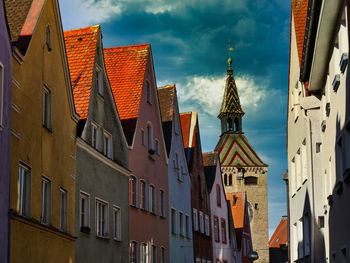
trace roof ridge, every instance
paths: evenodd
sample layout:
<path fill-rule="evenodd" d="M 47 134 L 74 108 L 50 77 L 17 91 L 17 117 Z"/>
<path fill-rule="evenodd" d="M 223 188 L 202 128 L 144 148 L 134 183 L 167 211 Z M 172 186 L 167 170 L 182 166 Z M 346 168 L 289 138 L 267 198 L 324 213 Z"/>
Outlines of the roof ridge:
<path fill-rule="evenodd" d="M 135 44 L 120 46 L 108 47 L 102 48 L 107 51 L 109 50 L 118 49 L 120 49 L 130 47 L 136 47 L 147 46 L 148 48 L 152 45 L 149 43 L 143 43 L 141 44 Z"/>

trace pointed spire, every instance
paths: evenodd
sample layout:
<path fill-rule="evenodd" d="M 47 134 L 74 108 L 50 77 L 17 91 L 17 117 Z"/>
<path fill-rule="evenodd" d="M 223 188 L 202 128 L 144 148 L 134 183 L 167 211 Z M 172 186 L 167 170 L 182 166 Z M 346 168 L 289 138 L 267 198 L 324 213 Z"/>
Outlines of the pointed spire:
<path fill-rule="evenodd" d="M 237 88 L 233 75 L 231 52 L 234 50 L 231 46 L 229 49 L 228 67 L 227 70 L 227 75 L 225 89 L 220 111 L 218 117 L 222 122 L 222 132 L 231 131 L 238 132 L 242 132 L 241 120 L 244 114 L 241 106 Z"/>

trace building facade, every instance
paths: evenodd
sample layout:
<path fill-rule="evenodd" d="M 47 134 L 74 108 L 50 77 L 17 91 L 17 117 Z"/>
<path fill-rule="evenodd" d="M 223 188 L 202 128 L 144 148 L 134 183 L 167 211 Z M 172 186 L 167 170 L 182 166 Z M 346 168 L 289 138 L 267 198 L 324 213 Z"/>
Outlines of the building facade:
<path fill-rule="evenodd" d="M 237 262 L 235 247 L 233 246 L 235 243 L 230 241 L 229 229 L 230 225 L 228 216 L 233 216 L 228 212 L 228 208 L 226 200 L 226 196 L 221 175 L 221 168 L 218 154 L 215 152 L 207 152 L 203 154 L 203 161 L 205 168 L 206 181 L 210 197 L 211 219 L 211 227 L 213 250 L 213 254 L 214 262 L 221 263 Z"/>
<path fill-rule="evenodd" d="M 282 217 L 280 222 L 276 228 L 269 241 L 269 251 L 270 263 L 284 263 L 289 262 L 288 259 L 288 218 L 286 217 Z"/>
<path fill-rule="evenodd" d="M 76 196 L 75 212 L 76 222 L 76 251 L 75 262 L 121 262 L 128 257 L 129 244 L 128 239 L 128 208 L 128 188 L 129 182 L 128 159 L 128 148 L 109 83 L 105 69 L 103 54 L 102 35 L 100 26 L 92 26 L 85 28 L 73 30 L 64 32 L 75 105 L 80 118 L 77 133 L 77 149 Z"/>
<path fill-rule="evenodd" d="M 252 249 L 258 252 L 260 258 L 255 262 L 268 262 L 269 258 L 268 251 L 268 215 L 267 192 L 267 165 L 263 162 L 250 144 L 242 129 L 242 121 L 244 113 L 240 103 L 237 87 L 234 80 L 231 57 L 228 61 L 227 77 L 224 94 L 220 111 L 218 117 L 221 121 L 221 135 L 215 150 L 219 153 L 222 175 L 226 194 L 236 192 L 246 192 L 249 217 L 251 226 L 251 232 L 253 244 Z"/>
<path fill-rule="evenodd" d="M 162 123 L 151 49 L 149 44 L 137 45 L 104 49 L 104 53 L 108 77 L 110 81 L 112 90 L 127 141 L 129 145 L 129 167 L 132 173 L 129 183 L 129 262 L 148 262 L 148 260 L 155 260 L 159 262 L 169 262 L 169 219 L 168 215 L 169 207 L 168 176 L 168 161 L 162 128 Z"/>
<path fill-rule="evenodd" d="M 11 110 L 10 97 L 11 78 L 12 73 L 11 64 L 11 47 L 9 34 L 6 16 L 5 17 L 4 1 L 0 1 L 0 44 L 1 48 L 0 53 L 0 147 L 1 151 L 0 166 L 0 245 L 0 258 L 6 262 L 8 261 L 9 241 L 9 201 L 10 167 L 10 108 Z"/>
<path fill-rule="evenodd" d="M 170 257 L 170 262 L 193 262 L 192 220 L 191 203 L 183 200 L 191 200 L 191 182 L 186 161 L 183 145 L 179 110 L 176 89 L 176 85 L 168 85 L 158 89 L 158 93 L 162 118 L 164 137 L 169 160 L 168 165 L 169 195 L 169 215 Z"/>
<path fill-rule="evenodd" d="M 208 193 L 204 169 L 198 119 L 198 114 L 195 112 L 189 112 L 180 114 L 181 122 L 181 126 L 183 137 L 183 141 L 187 163 L 191 180 L 191 196 L 193 228 L 192 227 L 193 234 L 194 262 L 208 263 L 213 262 L 213 248 L 211 234 L 211 224 L 210 220 L 211 216 L 210 212 L 210 202 L 209 193 Z"/>
<path fill-rule="evenodd" d="M 348 76 L 349 28 L 348 1 L 303 1 L 292 1 L 290 47 L 289 94 L 288 103 L 288 169 L 290 220 L 290 253 L 291 261 L 316 262 L 349 262 L 349 229 L 346 224 L 350 218 L 346 208 L 346 204 L 350 197 L 348 184 L 349 166 L 348 160 L 350 139 L 349 130 L 349 111 Z"/>
<path fill-rule="evenodd" d="M 73 262 L 75 249 L 75 172 L 76 166 L 75 156 L 76 152 L 75 136 L 78 117 L 75 112 L 65 50 L 64 40 L 58 4 L 57 0 L 35 1 L 6 1 L 5 3 L 13 47 L 13 63 L 11 130 L 11 166 L 10 211 L 11 245 L 10 252 L 11 262 L 50 262 L 54 257 L 56 262 Z"/>

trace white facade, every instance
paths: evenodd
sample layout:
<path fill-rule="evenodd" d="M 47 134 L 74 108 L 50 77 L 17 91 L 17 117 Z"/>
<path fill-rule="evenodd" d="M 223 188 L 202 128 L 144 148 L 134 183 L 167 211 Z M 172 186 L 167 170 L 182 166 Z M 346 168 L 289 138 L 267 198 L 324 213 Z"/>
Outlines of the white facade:
<path fill-rule="evenodd" d="M 344 1 L 328 1 L 322 2 L 316 37 L 309 44 L 315 47 L 311 61 L 311 71 L 307 85 L 299 81 L 300 71 L 296 37 L 295 19 L 292 15 L 291 26 L 290 71 L 289 81 L 288 136 L 289 201 L 290 205 L 290 252 L 291 262 L 303 259 L 306 262 L 350 262 L 350 226 L 350 213 L 348 207 L 350 199 L 350 189 L 343 176 L 350 166 L 350 121 L 347 89 L 347 65 L 348 45 L 347 8 Z"/>

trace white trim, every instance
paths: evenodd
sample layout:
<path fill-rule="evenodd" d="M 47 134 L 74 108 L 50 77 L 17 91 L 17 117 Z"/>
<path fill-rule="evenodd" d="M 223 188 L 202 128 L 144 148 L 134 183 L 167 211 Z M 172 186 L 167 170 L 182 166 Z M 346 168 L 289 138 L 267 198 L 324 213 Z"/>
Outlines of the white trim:
<path fill-rule="evenodd" d="M 122 241 L 122 217 L 121 212 L 122 214 L 122 209 L 118 206 L 117 205 L 113 205 L 112 209 L 113 223 L 113 239 L 117 241 Z M 119 234 L 120 235 L 116 237 L 115 235 L 116 229 L 115 230 L 117 224 L 119 223 L 119 231 L 118 229 Z M 118 219 L 120 221 L 116 224 L 114 212 L 118 211 Z"/>
<path fill-rule="evenodd" d="M 109 202 L 106 201 L 98 197 L 95 197 L 95 232 L 96 236 L 104 238 L 108 238 L 110 234 L 109 227 Z M 105 216 L 106 221 L 105 226 L 106 224 L 106 235 L 100 235 L 98 234 L 97 217 L 97 203 L 101 203 L 106 205 L 106 218 Z"/>
<path fill-rule="evenodd" d="M 131 175 L 131 171 L 125 168 L 114 162 L 113 161 L 102 154 L 95 149 L 84 141 L 84 140 L 79 137 L 77 139 L 77 146 L 84 150 L 100 161 L 119 172 L 127 176 L 129 176 Z"/>
<path fill-rule="evenodd" d="M 79 193 L 79 224 L 80 228 L 83 227 L 83 226 L 80 220 L 81 220 L 81 211 L 82 213 L 81 206 L 81 195 L 85 195 L 88 199 L 88 214 L 87 225 L 83 225 L 86 227 L 92 228 L 91 227 L 91 221 L 90 223 L 91 213 L 90 209 L 91 205 L 90 201 L 91 197 L 90 199 L 90 194 L 84 191 L 80 190 Z"/>

